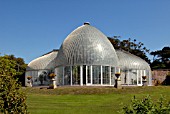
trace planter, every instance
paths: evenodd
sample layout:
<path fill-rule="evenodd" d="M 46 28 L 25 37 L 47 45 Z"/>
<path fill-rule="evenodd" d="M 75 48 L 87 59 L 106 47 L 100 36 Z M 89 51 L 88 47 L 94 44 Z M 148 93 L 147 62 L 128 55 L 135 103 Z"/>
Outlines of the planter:
<path fill-rule="evenodd" d="M 28 86 L 28 87 L 32 87 L 32 79 L 31 81 L 32 77 L 33 76 L 27 76 L 28 82 L 27 80 Z"/>

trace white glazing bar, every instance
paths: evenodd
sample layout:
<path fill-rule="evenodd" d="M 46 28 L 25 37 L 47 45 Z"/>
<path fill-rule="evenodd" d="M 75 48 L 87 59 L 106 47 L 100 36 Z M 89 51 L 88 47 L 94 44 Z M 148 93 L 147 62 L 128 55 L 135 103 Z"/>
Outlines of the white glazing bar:
<path fill-rule="evenodd" d="M 142 70 L 140 70 L 141 72 L 140 76 L 141 82 L 142 86 L 143 85 L 142 81 L 142 77 L 143 75 Z"/>
<path fill-rule="evenodd" d="M 71 81 L 70 82 L 72 87 L 72 66 L 70 66 L 71 76 Z"/>
<path fill-rule="evenodd" d="M 92 65 L 90 66 L 90 70 L 91 74 L 90 72 L 91 78 L 91 84 L 94 84 L 92 82 L 93 76 L 92 72 L 93 74 L 92 69 Z"/>
<path fill-rule="evenodd" d="M 129 85 L 129 78 L 130 80 L 129 74 L 129 70 L 127 70 L 127 83 L 128 81 L 127 85 Z"/>
<path fill-rule="evenodd" d="M 63 69 L 63 86 L 64 84 L 64 67 L 62 67 Z"/>
<path fill-rule="evenodd" d="M 139 79 L 138 70 L 136 70 L 137 78 L 137 86 L 139 83 Z"/>
<path fill-rule="evenodd" d="M 81 64 L 80 69 L 80 85 L 83 86 L 83 66 Z"/>
<path fill-rule="evenodd" d="M 111 66 L 109 66 L 109 72 L 110 84 L 111 86 Z"/>
<path fill-rule="evenodd" d="M 103 85 L 103 73 L 102 64 L 101 67 L 101 85 Z M 105 66 L 104 65 L 104 67 L 105 67 Z"/>
<path fill-rule="evenodd" d="M 144 69 L 144 76 L 146 76 L 146 71 Z"/>
<path fill-rule="evenodd" d="M 86 64 L 86 86 L 88 83 L 88 71 L 87 73 L 88 69 L 88 66 Z"/>

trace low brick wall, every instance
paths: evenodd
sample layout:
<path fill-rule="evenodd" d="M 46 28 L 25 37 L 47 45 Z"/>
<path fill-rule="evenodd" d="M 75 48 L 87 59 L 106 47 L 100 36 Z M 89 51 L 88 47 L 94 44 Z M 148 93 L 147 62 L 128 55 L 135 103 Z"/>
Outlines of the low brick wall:
<path fill-rule="evenodd" d="M 153 70 L 152 73 L 152 84 L 155 85 L 155 84 L 159 82 L 156 81 L 159 81 L 160 84 L 161 82 L 161 84 L 165 81 L 166 77 L 170 72 L 170 69 L 162 70 L 163 69 L 159 70 Z"/>

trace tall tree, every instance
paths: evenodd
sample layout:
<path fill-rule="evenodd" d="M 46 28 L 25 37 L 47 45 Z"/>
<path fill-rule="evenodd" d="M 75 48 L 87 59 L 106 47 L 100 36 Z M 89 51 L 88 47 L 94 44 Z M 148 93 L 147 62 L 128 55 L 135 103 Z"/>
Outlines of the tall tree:
<path fill-rule="evenodd" d="M 137 41 L 136 39 L 132 40 L 133 39 L 129 38 L 126 40 L 119 40 L 120 36 L 118 37 L 108 37 L 108 38 L 116 50 L 117 49 L 121 49 L 129 52 L 143 59 L 150 64 L 150 61 L 146 55 L 148 52 L 148 55 L 150 50 L 143 46 L 145 45 L 141 42 L 135 42 Z"/>
<path fill-rule="evenodd" d="M 153 57 L 153 61 L 151 65 L 152 68 L 157 69 L 170 69 L 170 47 L 163 47 L 162 50 L 153 51 L 150 53 Z"/>
<path fill-rule="evenodd" d="M 25 63 L 23 58 L 18 57 L 18 58 L 13 55 L 4 55 L 3 58 L 8 60 L 11 61 L 15 62 L 15 68 L 14 69 L 16 70 L 16 74 L 14 75 L 16 79 L 17 77 L 19 82 L 20 81 L 22 84 L 22 85 L 26 85 L 24 84 L 25 82 L 25 75 L 26 67 L 27 65 Z"/>

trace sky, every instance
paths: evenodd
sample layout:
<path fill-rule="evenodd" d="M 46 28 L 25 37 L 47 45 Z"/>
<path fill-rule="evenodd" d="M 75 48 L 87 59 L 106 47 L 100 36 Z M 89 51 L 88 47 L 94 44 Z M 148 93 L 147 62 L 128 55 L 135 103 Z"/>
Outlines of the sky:
<path fill-rule="evenodd" d="M 170 0 L 0 0 L 0 51 L 1 55 L 8 54 L 12 54 L 16 56 L 24 59 L 27 64 L 34 59 L 54 49 L 59 49 L 62 43 L 67 36 L 75 29 L 80 26 L 85 22 L 90 22 L 91 25 L 97 28 L 101 31 L 107 36 L 111 37 L 116 36 L 121 36 L 120 40 L 131 38 L 131 39 L 135 39 L 139 42 L 143 42 L 145 47 L 153 51 L 159 50 L 166 46 L 170 46 Z"/>

